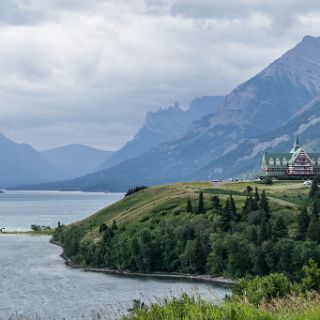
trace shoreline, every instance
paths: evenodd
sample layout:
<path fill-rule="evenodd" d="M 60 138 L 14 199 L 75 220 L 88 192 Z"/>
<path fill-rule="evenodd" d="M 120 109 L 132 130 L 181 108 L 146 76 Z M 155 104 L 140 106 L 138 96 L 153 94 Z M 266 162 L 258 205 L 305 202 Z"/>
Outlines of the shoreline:
<path fill-rule="evenodd" d="M 0 232 L 0 236 L 52 236 L 52 232 L 54 231 L 7 231 L 9 232 L 2 231 L 4 232 Z"/>
<path fill-rule="evenodd" d="M 87 272 L 103 273 L 106 274 L 114 275 L 131 277 L 167 279 L 187 280 L 191 280 L 201 282 L 205 282 L 222 286 L 226 286 L 229 287 L 237 283 L 237 281 L 228 278 L 220 277 L 213 277 L 209 275 L 199 275 L 179 273 L 167 273 L 157 272 L 145 273 L 126 271 L 120 271 L 112 269 L 106 268 L 83 267 L 75 263 L 62 252 L 60 256 L 64 261 L 67 266 L 73 269 L 78 269 Z M 55 241 L 51 237 L 50 243 L 58 246 L 63 249 L 60 243 Z"/>

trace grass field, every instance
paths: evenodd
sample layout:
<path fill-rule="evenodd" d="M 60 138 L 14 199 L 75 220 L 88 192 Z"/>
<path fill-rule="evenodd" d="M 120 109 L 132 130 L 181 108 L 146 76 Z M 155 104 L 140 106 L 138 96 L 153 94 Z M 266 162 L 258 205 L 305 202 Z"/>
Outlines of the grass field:
<path fill-rule="evenodd" d="M 258 187 L 260 191 L 265 190 L 268 196 L 272 210 L 279 215 L 289 216 L 297 213 L 310 189 L 304 186 L 302 182 L 294 182 L 278 181 L 271 185 L 266 185 L 253 182 L 220 183 L 216 184 L 205 182 L 179 183 L 148 188 L 144 190 L 129 196 L 102 210 L 82 221 L 75 224 L 87 228 L 87 233 L 86 238 L 91 238 L 99 237 L 98 229 L 101 224 L 105 223 L 110 225 L 115 219 L 119 225 L 132 223 L 142 221 L 155 214 L 160 215 L 169 212 L 177 214 L 185 209 L 186 199 L 190 198 L 195 205 L 201 189 L 204 193 L 204 197 L 206 206 L 210 207 L 210 198 L 216 194 L 224 201 L 231 193 L 236 201 L 236 205 L 239 210 L 243 207 L 247 195 L 245 191 L 247 186 Z"/>

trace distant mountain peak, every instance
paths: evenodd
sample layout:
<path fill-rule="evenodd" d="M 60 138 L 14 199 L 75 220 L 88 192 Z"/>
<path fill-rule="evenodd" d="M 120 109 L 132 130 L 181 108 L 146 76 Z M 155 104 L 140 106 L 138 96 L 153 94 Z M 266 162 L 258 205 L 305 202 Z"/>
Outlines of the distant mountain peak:
<path fill-rule="evenodd" d="M 311 42 L 314 43 L 320 40 L 320 39 L 319 35 L 318 37 L 309 35 L 305 35 L 307 36 L 304 36 L 301 42 L 302 43 L 307 43 Z"/>

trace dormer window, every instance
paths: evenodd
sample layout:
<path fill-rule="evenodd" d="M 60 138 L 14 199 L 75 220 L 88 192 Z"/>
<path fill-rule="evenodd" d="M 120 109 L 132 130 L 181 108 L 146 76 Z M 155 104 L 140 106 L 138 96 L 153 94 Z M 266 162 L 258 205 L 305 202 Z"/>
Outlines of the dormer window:
<path fill-rule="evenodd" d="M 286 158 L 284 158 L 282 159 L 282 163 L 285 167 L 288 163 L 288 162 Z"/>
<path fill-rule="evenodd" d="M 278 158 L 276 158 L 276 165 L 279 166 L 281 165 L 281 160 Z"/>
<path fill-rule="evenodd" d="M 269 160 L 269 164 L 272 165 L 274 165 L 274 161 L 273 158 L 270 158 Z"/>

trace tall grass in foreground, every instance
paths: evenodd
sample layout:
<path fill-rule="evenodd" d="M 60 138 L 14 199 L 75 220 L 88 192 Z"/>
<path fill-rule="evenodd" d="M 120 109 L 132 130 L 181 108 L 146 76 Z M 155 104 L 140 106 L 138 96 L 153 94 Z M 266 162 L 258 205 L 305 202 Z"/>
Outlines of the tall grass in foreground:
<path fill-rule="evenodd" d="M 267 302 L 262 302 L 258 307 L 245 300 L 233 301 L 227 301 L 220 306 L 216 305 L 212 302 L 203 300 L 200 296 L 189 296 L 185 294 L 178 298 L 166 298 L 148 307 L 138 301 L 135 302 L 133 307 L 128 315 L 117 315 L 108 308 L 93 312 L 90 315 L 79 318 L 79 320 L 156 320 L 255 320 L 320 320 L 320 294 L 312 291 L 305 295 L 292 295 L 281 299 L 277 298 Z M 0 318 L 2 320 L 59 320 L 63 318 L 50 319 L 37 316 L 32 316 L 28 317 L 17 314 L 13 314 L 7 318 Z"/>
<path fill-rule="evenodd" d="M 184 295 L 179 298 L 175 298 L 170 300 L 166 299 L 160 304 L 153 305 L 149 307 L 138 308 L 134 310 L 128 315 L 122 317 L 122 320 L 174 320 L 178 319 L 185 320 L 320 320 L 320 295 L 315 293 L 307 296 L 291 296 L 281 299 L 274 299 L 267 303 L 263 303 L 258 307 L 245 301 L 228 301 L 222 305 L 218 306 L 203 300 L 199 297 L 191 297 Z"/>

